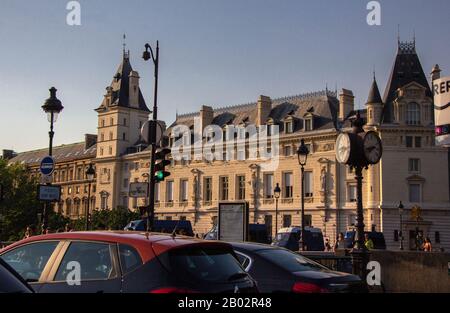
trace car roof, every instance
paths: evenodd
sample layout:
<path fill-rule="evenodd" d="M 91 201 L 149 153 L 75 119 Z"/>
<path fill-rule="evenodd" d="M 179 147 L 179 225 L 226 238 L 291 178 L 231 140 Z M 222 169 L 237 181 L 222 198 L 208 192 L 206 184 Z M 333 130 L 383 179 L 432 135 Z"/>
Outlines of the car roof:
<path fill-rule="evenodd" d="M 38 241 L 66 240 L 97 241 L 113 243 L 118 243 L 130 245 L 137 249 L 145 262 L 154 257 L 153 251 L 158 255 L 174 248 L 185 247 L 192 245 L 204 244 L 217 246 L 218 245 L 228 245 L 223 242 L 201 240 L 190 237 L 177 235 L 174 237 L 170 234 L 141 232 L 137 231 L 85 231 L 83 232 L 76 232 L 56 233 L 34 236 L 17 242 L 1 250 L 0 254 L 9 250 L 17 246 Z M 148 250 L 149 244 L 153 249 Z"/>
<path fill-rule="evenodd" d="M 275 246 L 265 244 L 249 242 L 229 242 L 233 248 L 235 248 L 245 250 L 252 252 L 255 252 L 261 250 L 265 250 L 269 249 L 276 250 L 281 250 L 282 248 Z"/>
<path fill-rule="evenodd" d="M 297 232 L 301 231 L 301 227 L 293 226 L 289 227 L 287 227 L 279 229 L 278 232 L 279 233 L 286 233 Z M 320 228 L 316 228 L 307 226 L 305 227 L 305 231 L 315 232 L 320 233 L 321 231 L 321 229 Z"/>

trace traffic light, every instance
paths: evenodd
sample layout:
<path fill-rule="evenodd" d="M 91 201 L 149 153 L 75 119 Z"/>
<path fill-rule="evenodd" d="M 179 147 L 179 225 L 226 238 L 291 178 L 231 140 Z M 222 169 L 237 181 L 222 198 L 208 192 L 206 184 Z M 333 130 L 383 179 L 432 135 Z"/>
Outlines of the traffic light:
<path fill-rule="evenodd" d="M 156 182 L 163 182 L 166 177 L 170 176 L 170 172 L 166 171 L 164 168 L 172 163 L 168 160 L 166 160 L 166 156 L 171 153 L 171 149 L 167 148 L 160 148 L 156 150 L 155 157 L 155 169 L 154 173 Z"/>

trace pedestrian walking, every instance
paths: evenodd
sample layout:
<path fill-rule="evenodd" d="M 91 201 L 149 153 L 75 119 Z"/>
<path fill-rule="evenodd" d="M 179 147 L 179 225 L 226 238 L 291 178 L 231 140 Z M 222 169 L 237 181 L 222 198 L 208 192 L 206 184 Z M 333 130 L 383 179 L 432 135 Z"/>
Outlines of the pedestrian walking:
<path fill-rule="evenodd" d="M 365 243 L 364 243 L 366 248 L 368 249 L 366 250 L 373 250 L 374 248 L 374 244 L 372 240 L 373 239 L 370 239 L 368 234 L 366 232 L 365 237 Z"/>
<path fill-rule="evenodd" d="M 330 242 L 328 238 L 326 238 L 325 245 L 325 251 L 328 252 L 332 251 L 332 248 Z"/>
<path fill-rule="evenodd" d="M 345 245 L 344 234 L 340 232 L 337 238 L 336 244 L 335 244 L 334 248 L 335 252 L 337 250 L 344 250 L 346 248 Z"/>
<path fill-rule="evenodd" d="M 427 237 L 426 236 L 425 241 L 423 245 L 423 251 L 427 252 L 431 252 L 432 250 L 432 246 L 431 241 L 429 237 Z"/>

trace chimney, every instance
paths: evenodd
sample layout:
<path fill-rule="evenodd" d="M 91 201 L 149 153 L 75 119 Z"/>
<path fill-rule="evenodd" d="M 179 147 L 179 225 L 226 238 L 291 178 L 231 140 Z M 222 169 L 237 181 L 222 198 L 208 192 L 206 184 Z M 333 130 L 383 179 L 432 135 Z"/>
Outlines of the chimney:
<path fill-rule="evenodd" d="M 90 148 L 97 143 L 97 135 L 91 134 L 85 134 L 85 150 L 86 150 Z"/>
<path fill-rule="evenodd" d="M 13 158 L 18 155 L 12 150 L 3 150 L 2 153 L 2 158 L 5 160 L 9 160 Z"/>
<path fill-rule="evenodd" d="M 257 102 L 257 113 L 256 126 L 260 126 L 265 124 L 270 113 L 272 108 L 272 103 L 271 98 L 263 95 L 260 95 Z"/>
<path fill-rule="evenodd" d="M 431 74 L 431 80 L 433 81 L 440 78 L 441 69 L 440 68 L 438 64 L 436 64 L 433 68 Z"/>
<path fill-rule="evenodd" d="M 129 75 L 129 106 L 135 108 L 139 108 L 139 79 L 140 79 L 139 75 L 137 71 L 131 71 Z"/>
<path fill-rule="evenodd" d="M 202 133 L 206 126 L 207 126 L 211 125 L 214 117 L 214 112 L 212 108 L 213 107 L 203 105 L 200 111 L 200 117 L 201 127 Z"/>
<path fill-rule="evenodd" d="M 354 96 L 352 90 L 342 89 L 340 94 L 339 97 L 339 112 L 338 117 L 340 121 L 344 121 L 348 116 L 354 109 Z"/>

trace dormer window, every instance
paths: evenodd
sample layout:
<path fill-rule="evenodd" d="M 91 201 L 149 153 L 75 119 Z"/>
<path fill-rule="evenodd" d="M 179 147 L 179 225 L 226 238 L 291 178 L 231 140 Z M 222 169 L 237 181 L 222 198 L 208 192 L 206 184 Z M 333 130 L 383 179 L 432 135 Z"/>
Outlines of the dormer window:
<path fill-rule="evenodd" d="M 293 133 L 294 128 L 293 125 L 293 120 L 289 120 L 285 122 L 285 133 L 288 134 Z"/>
<path fill-rule="evenodd" d="M 306 113 L 303 117 L 303 129 L 306 133 L 308 131 L 312 131 L 314 128 L 314 116 L 308 109 L 308 113 Z"/>
<path fill-rule="evenodd" d="M 313 127 L 312 118 L 306 118 L 304 121 L 305 125 L 304 123 L 304 130 L 307 131 L 312 131 L 313 129 Z"/>

